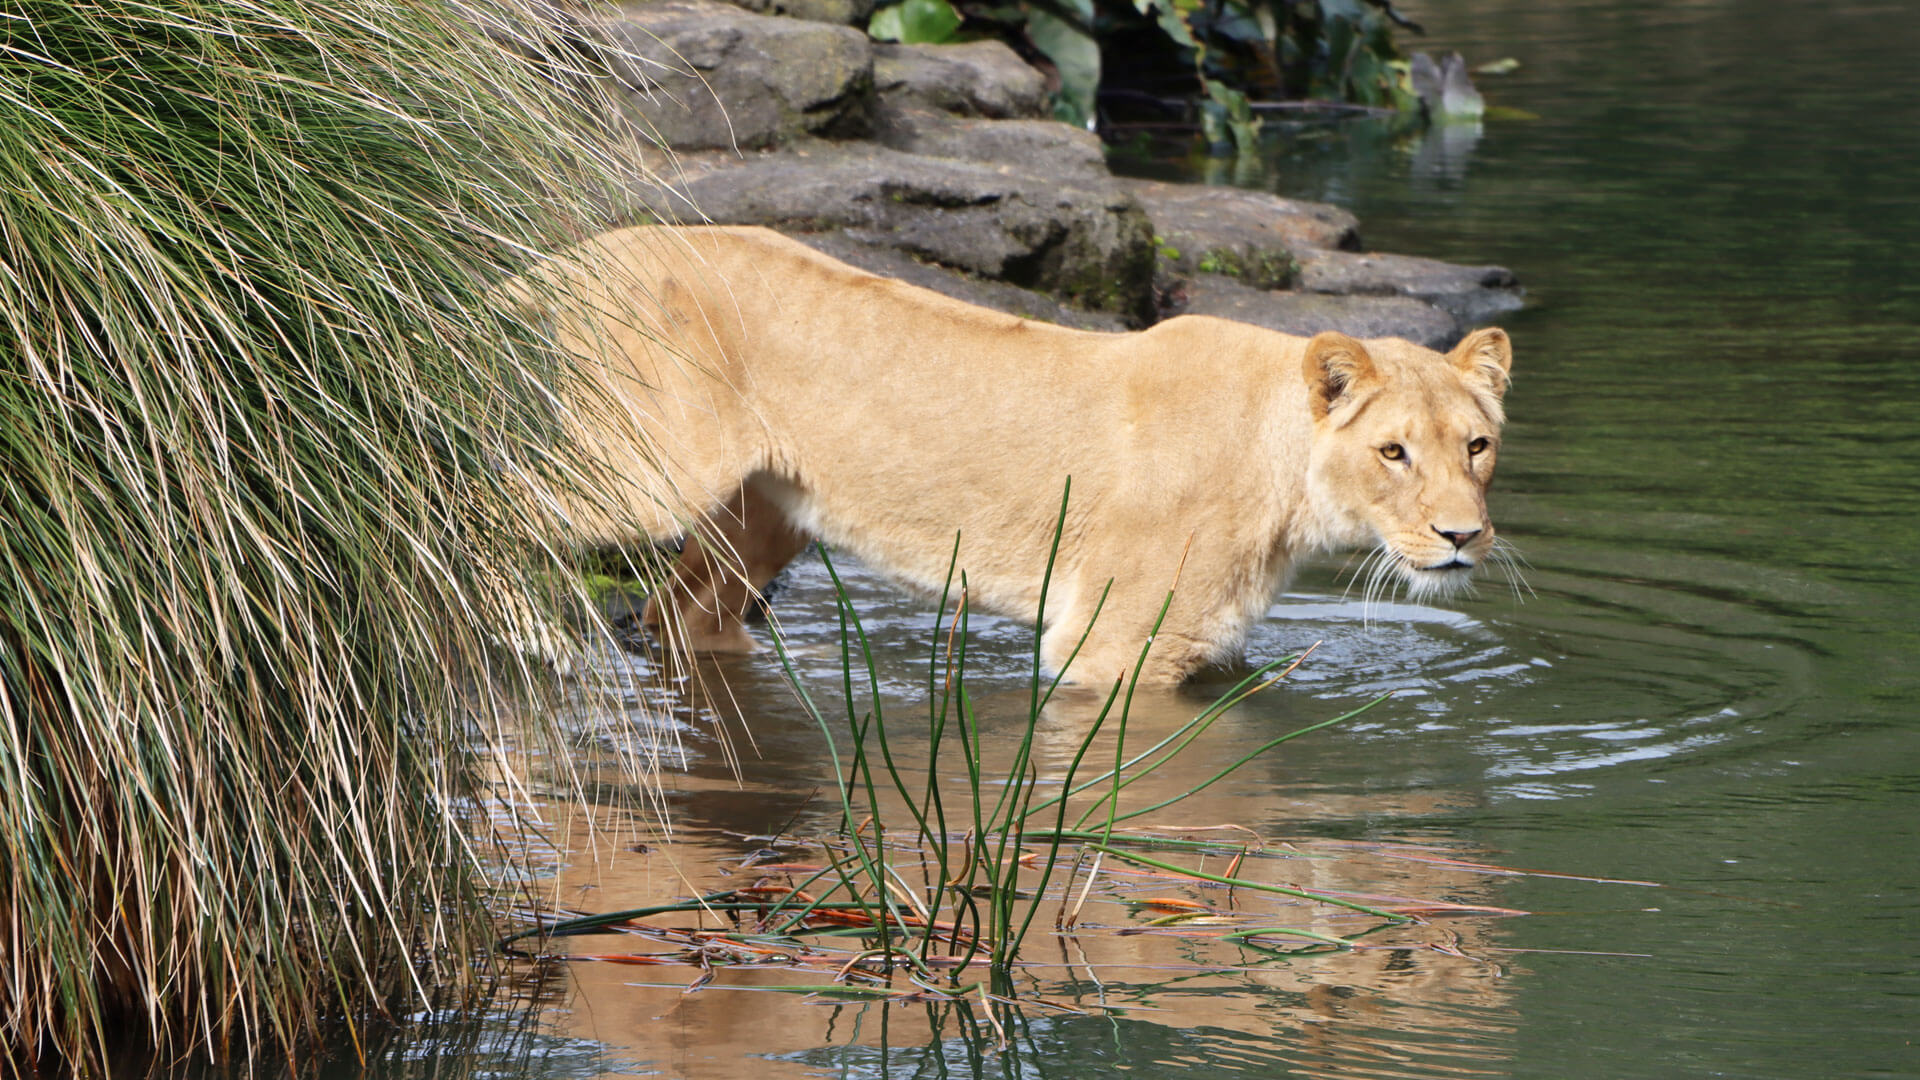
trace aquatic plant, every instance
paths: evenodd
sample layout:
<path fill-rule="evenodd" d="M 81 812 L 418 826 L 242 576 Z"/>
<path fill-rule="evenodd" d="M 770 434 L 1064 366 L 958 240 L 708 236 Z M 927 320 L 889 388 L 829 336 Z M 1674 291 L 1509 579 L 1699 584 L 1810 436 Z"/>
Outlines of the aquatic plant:
<path fill-rule="evenodd" d="M 536 539 L 549 531 L 526 485 L 578 490 L 587 477 L 561 437 L 557 406 L 569 368 L 487 297 L 487 285 L 531 256 L 589 232 L 623 166 L 581 96 L 594 93 L 594 53 L 543 0 L 22 0 L 0 13 L 0 593 L 0 1058 L 10 1074 L 56 1059 L 87 1072 L 133 1043 L 171 1054 L 294 1047 L 310 1032 L 460 985 L 483 916 L 465 815 L 477 790 L 474 757 L 510 695 L 539 687 L 545 672 L 488 660 L 567 573 Z"/>
<path fill-rule="evenodd" d="M 1035 631 L 1028 708 L 1011 760 L 994 770 L 986 762 L 980 725 L 965 683 L 968 609 L 966 575 L 944 635 L 936 626 L 929 663 L 928 701 L 931 738 L 925 775 L 911 788 L 889 749 L 872 649 L 824 548 L 820 551 L 839 598 L 846 729 L 852 740 L 847 770 L 838 787 L 848 852 L 824 877 L 830 893 L 838 889 L 857 899 L 870 896 L 878 953 L 885 958 L 925 963 L 937 941 L 963 950 L 960 968 L 982 951 L 991 971 L 1009 971 L 1045 899 L 1065 846 L 1092 859 L 1091 876 L 1106 857 L 1155 863 L 1115 845 L 1115 827 L 1198 793 L 1275 746 L 1344 720 L 1377 704 L 1279 736 L 1174 799 L 1122 812 L 1122 791 L 1185 751 L 1229 708 L 1282 680 L 1305 656 L 1289 656 L 1258 667 L 1180 728 L 1144 750 L 1129 752 L 1125 730 L 1140 674 L 1160 622 L 1144 640 L 1131 678 L 1114 681 L 1084 731 L 1055 795 L 1042 799 L 1033 750 L 1041 718 L 1072 663 L 1048 680 L 1041 669 L 1039 631 Z M 914 826 L 905 841 L 909 850 L 927 853 L 926 896 L 915 898 L 889 860 L 882 786 L 890 787 Z M 967 782 L 967 803 L 951 818 L 936 781 L 951 769 L 941 759 L 951 737 Z M 1112 766 L 1083 779 L 1080 771 L 1104 732 L 1112 743 Z M 1064 495 L 1038 603 L 1041 622 L 1067 508 Z M 831 747 L 837 746 L 831 726 L 789 665 L 789 675 Z M 1312 897 L 1393 921 L 1398 917 L 1362 904 Z M 860 709 L 853 679 L 863 672 L 868 690 L 866 710 Z M 1095 794 L 1068 825 L 1069 803 L 1087 792 Z M 896 949 L 890 939 L 897 928 L 910 928 L 900 934 L 913 948 Z M 937 931 L 942 908 L 952 910 L 944 937 Z M 1099 617 L 1104 595 L 1095 607 L 1081 642 Z M 940 609 L 945 612 L 953 583 L 951 571 Z M 1172 604 L 1176 582 L 1163 602 L 1161 618 Z M 1077 916 L 1070 908 L 1059 913 L 1064 926 Z M 1275 888 L 1255 882 L 1237 882 L 1257 891 Z"/>
<path fill-rule="evenodd" d="M 1106 688 L 1063 774 L 1041 782 L 1034 752 L 1042 718 L 1067 672 L 1043 675 L 1036 631 L 1025 717 L 1009 757 L 991 763 L 967 681 L 968 606 L 965 574 L 949 576 L 927 662 L 928 745 L 911 773 L 891 750 L 873 650 L 828 552 L 822 551 L 838 603 L 843 720 L 829 719 L 775 637 L 791 682 L 843 770 L 837 781 L 840 831 L 834 837 L 769 840 L 809 852 L 803 860 L 750 860 L 735 871 L 758 880 L 693 898 L 629 910 L 548 918 L 500 943 L 518 956 L 528 939 L 600 933 L 633 934 L 669 948 L 641 953 L 597 951 L 563 954 L 576 960 L 699 968 L 693 987 L 705 986 L 722 967 L 780 967 L 813 980 L 755 988 L 884 998 L 979 999 L 988 1017 L 1014 1004 L 1007 980 L 1040 913 L 1051 909 L 1056 929 L 1069 933 L 1108 860 L 1149 873 L 1129 902 L 1161 912 L 1155 926 L 1198 920 L 1208 936 L 1274 955 L 1351 948 L 1355 936 L 1406 923 L 1423 911 L 1467 907 L 1386 897 L 1360 899 L 1316 892 L 1240 874 L 1243 864 L 1271 856 L 1250 832 L 1236 841 L 1184 837 L 1195 830 L 1138 829 L 1132 824 L 1198 793 L 1281 744 L 1349 719 L 1386 699 L 1274 737 L 1173 797 L 1140 806 L 1125 806 L 1127 789 L 1184 753 L 1204 752 L 1206 732 L 1235 705 L 1285 678 L 1305 657 L 1302 653 L 1259 666 L 1189 721 L 1148 747 L 1129 746 L 1125 733 L 1140 670 Z M 1168 881 L 1240 890 L 1301 905 L 1289 922 L 1258 910 L 1233 910 L 1163 895 Z M 667 915 L 721 916 L 733 925 L 714 929 L 665 925 Z M 1305 924 L 1328 911 L 1360 921 L 1343 934 Z M 1223 874 L 1166 861 L 1195 855 L 1229 857 Z M 943 793 L 940 780 L 963 776 L 961 803 Z"/>

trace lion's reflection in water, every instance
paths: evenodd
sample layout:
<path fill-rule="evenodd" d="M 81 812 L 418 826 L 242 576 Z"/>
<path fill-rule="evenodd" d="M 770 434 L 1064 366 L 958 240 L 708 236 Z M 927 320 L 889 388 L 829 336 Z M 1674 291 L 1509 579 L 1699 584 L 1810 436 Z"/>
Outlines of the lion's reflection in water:
<path fill-rule="evenodd" d="M 1474 796 L 1442 784 L 1372 791 L 1315 777 L 1331 750 L 1307 737 L 1176 804 L 1139 821 L 1220 844 L 1211 854 L 1149 852 L 1204 871 L 1225 872 L 1236 844 L 1261 849 L 1235 871 L 1238 876 L 1385 905 L 1433 900 L 1418 922 L 1394 926 L 1349 911 L 1188 880 L 1146 877 L 1154 871 L 1106 860 L 1073 933 L 1055 933 L 1053 907 L 1043 906 L 1010 987 L 1031 1005 L 987 1019 L 977 994 L 962 1004 L 909 997 L 897 1004 L 805 998 L 764 988 L 829 981 L 817 972 L 723 968 L 696 993 L 697 968 L 572 963 L 573 997 L 550 1015 L 558 1034 L 601 1040 L 652 1069 L 705 1077 L 856 1075 L 1097 1075 L 1125 1062 L 1162 1069 L 1287 1068 L 1344 1076 L 1495 1072 L 1514 1028 L 1501 941 L 1502 905 L 1503 878 L 1470 865 L 1484 857 L 1432 822 L 1469 808 Z M 779 835 L 783 860 L 820 860 L 801 840 L 838 831 L 837 799 L 821 733 L 764 656 L 707 664 L 681 685 L 688 767 L 661 780 L 675 829 L 672 842 L 573 844 L 551 884 L 560 903 L 579 910 L 616 910 L 754 883 L 745 857 Z M 890 747 L 913 791 L 925 783 L 930 605 L 887 599 L 885 586 L 856 566 L 844 570 L 876 649 Z M 1193 789 L 1277 734 L 1333 715 L 1309 682 L 1226 712 L 1197 744 L 1124 790 L 1124 806 L 1145 807 Z M 1005 620 L 974 619 L 969 683 L 985 757 L 1004 768 L 1025 728 L 1032 632 Z M 804 564 L 783 603 L 789 651 L 847 753 L 838 632 L 830 593 Z M 1033 759 L 1042 799 L 1056 792 L 1104 695 L 1085 687 L 1063 687 L 1049 703 L 1035 732 Z M 1149 925 L 1175 909 L 1123 904 L 1146 895 L 1174 898 L 1262 918 L 1241 921 L 1357 937 L 1355 948 L 1335 951 L 1276 934 L 1257 948 L 1224 941 L 1206 923 Z M 1200 712 L 1223 672 L 1182 691 L 1141 689 L 1128 707 L 1127 756 L 1167 739 Z M 1468 618 L 1434 616 L 1435 653 L 1472 644 L 1483 663 L 1507 662 Z M 968 794 L 951 741 L 937 769 L 950 818 L 960 819 Z M 582 952 L 651 951 L 662 947 L 632 938 L 578 938 L 556 945 Z M 1109 765 L 1117 749 L 1106 735 L 1081 765 L 1081 778 Z M 740 772 L 737 778 L 710 730 L 731 721 Z M 912 823 L 897 804 L 882 808 L 896 842 Z M 911 852 L 896 851 L 909 882 L 921 881 Z M 1322 611 L 1316 630 L 1337 630 L 1341 619 Z M 856 667 L 856 713 L 869 711 Z M 1085 862 L 1075 876 L 1075 896 L 1088 880 Z"/>

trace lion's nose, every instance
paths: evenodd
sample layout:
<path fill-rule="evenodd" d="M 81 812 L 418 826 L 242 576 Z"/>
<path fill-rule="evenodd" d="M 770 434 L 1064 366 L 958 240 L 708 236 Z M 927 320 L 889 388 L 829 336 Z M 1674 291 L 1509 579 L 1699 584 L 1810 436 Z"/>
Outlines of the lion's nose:
<path fill-rule="evenodd" d="M 1450 541 L 1457 550 L 1464 547 L 1481 533 L 1482 529 L 1476 529 L 1465 531 L 1451 531 L 1442 529 L 1437 526 L 1430 526 L 1437 534 Z"/>

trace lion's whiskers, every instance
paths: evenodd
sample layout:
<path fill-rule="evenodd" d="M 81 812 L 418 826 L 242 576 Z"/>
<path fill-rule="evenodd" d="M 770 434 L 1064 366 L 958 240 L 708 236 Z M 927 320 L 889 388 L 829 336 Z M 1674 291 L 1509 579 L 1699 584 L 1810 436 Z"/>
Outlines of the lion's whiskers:
<path fill-rule="evenodd" d="M 1384 550 L 1384 545 L 1379 545 L 1367 551 L 1357 567 L 1353 567 L 1350 559 L 1348 565 L 1353 568 L 1341 595 L 1341 602 L 1346 602 L 1350 597 L 1356 585 L 1361 585 L 1361 595 L 1363 626 L 1366 622 L 1370 588 L 1370 572 Z"/>
<path fill-rule="evenodd" d="M 1486 561 L 1498 567 L 1506 578 L 1517 602 L 1524 602 L 1525 596 L 1538 596 L 1526 579 L 1520 567 L 1532 568 L 1518 548 L 1503 537 L 1495 536 Z"/>
<path fill-rule="evenodd" d="M 1453 574 L 1445 581 L 1427 581 L 1398 553 L 1382 540 L 1365 553 L 1348 577 L 1340 598 L 1343 603 L 1349 600 L 1358 587 L 1363 628 L 1370 628 L 1375 605 L 1403 594 L 1417 601 L 1434 594 L 1479 596 L 1478 581 L 1462 572 Z M 1516 546 L 1497 535 L 1481 561 L 1482 566 L 1498 568 L 1517 602 L 1536 594 L 1525 578 L 1522 567 L 1532 568 Z"/>
<path fill-rule="evenodd" d="M 1368 574 L 1362 592 L 1363 627 L 1370 627 L 1372 607 L 1381 599 L 1391 599 L 1394 584 L 1403 580 L 1402 557 L 1383 542 L 1376 548 L 1362 568 Z"/>
<path fill-rule="evenodd" d="M 1354 567 L 1351 556 L 1341 568 L 1341 572 L 1352 571 L 1348 576 L 1340 598 L 1341 602 L 1345 603 L 1349 598 L 1354 585 L 1359 579 L 1361 574 L 1373 557 L 1374 552 L 1369 551 L 1358 567 Z"/>

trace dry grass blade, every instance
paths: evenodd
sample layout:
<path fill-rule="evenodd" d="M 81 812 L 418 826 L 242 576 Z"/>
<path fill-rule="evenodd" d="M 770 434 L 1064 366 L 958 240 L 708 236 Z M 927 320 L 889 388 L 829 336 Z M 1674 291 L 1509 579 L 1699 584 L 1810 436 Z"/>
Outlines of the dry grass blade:
<path fill-rule="evenodd" d="M 574 97 L 594 56 L 540 0 L 25 0 L 0 16 L 0 514 L 0 947 L 0 1063 L 11 1073 L 50 1053 L 87 1072 L 138 1032 L 163 1052 L 287 1047 L 328 1023 L 460 981 L 479 910 L 463 815 L 479 792 L 472 750 L 504 721 L 493 704 L 545 681 L 522 663 L 489 669 L 500 631 L 553 604 L 548 586 L 568 579 L 539 541 L 550 525 L 523 483 L 579 488 L 592 470 L 570 459 L 553 402 L 565 399 L 569 366 L 488 299 L 488 283 L 588 231 L 621 167 Z"/>

